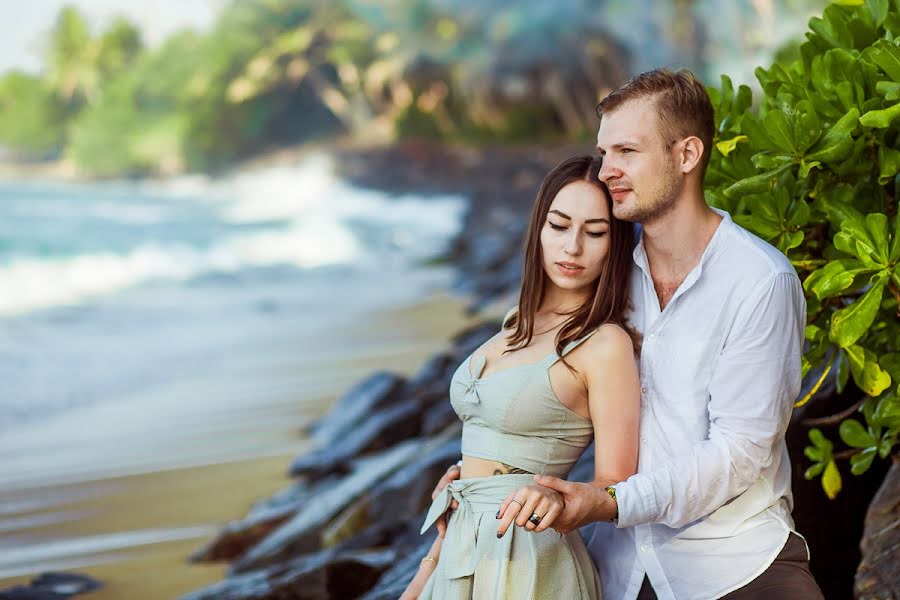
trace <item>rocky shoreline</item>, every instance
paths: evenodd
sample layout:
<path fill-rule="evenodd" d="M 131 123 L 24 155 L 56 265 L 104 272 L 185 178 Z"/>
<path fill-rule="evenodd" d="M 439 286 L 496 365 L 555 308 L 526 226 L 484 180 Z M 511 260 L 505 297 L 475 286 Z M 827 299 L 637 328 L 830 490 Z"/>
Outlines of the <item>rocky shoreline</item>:
<path fill-rule="evenodd" d="M 461 426 L 447 399 L 447 385 L 455 367 L 500 327 L 497 321 L 487 320 L 456 335 L 449 351 L 428 358 L 411 378 L 378 371 L 353 386 L 334 405 L 330 412 L 308 430 L 315 447 L 289 465 L 295 483 L 253 506 L 247 514 L 224 527 L 217 537 L 191 555 L 192 562 L 222 561 L 231 564 L 227 578 L 185 596 L 181 600 L 233 600 L 355 598 L 384 600 L 397 598 L 418 569 L 418 561 L 433 541 L 434 531 L 419 535 L 435 481 L 459 457 Z M 399 193 L 458 193 L 471 199 L 463 228 L 444 260 L 458 266 L 457 292 L 471 299 L 470 309 L 474 314 L 499 299 L 513 300 L 521 268 L 521 243 L 534 197 L 543 175 L 562 158 L 585 151 L 589 146 L 470 148 L 409 143 L 390 147 L 336 150 L 335 162 L 342 176 L 357 185 Z M 857 577 L 857 598 L 892 598 L 896 592 L 897 572 L 890 549 L 896 549 L 898 497 L 886 490 L 879 495 L 878 510 L 869 519 L 863 564 Z M 802 449 L 805 430 L 795 424 L 793 439 L 789 433 L 799 511 L 810 511 L 822 491 L 804 485 Z M 0 598 L 64 598 L 72 594 L 23 589 L 0 591 Z M 587 451 L 569 477 L 584 482 L 593 476 L 592 452 Z M 845 597 L 857 566 L 843 565 L 847 585 L 829 590 L 824 584 L 826 598 Z M 802 534 L 829 518 L 828 512 L 796 519 Z M 896 489 L 897 469 L 895 465 L 881 489 Z M 810 540 L 813 556 L 825 558 L 828 549 Z M 854 546 L 860 539 L 853 529 L 844 534 Z M 880 483 L 879 476 L 873 487 L 862 500 L 867 504 Z M 830 544 L 848 544 L 846 539 L 830 539 Z M 794 421 L 815 415 L 797 414 Z"/>

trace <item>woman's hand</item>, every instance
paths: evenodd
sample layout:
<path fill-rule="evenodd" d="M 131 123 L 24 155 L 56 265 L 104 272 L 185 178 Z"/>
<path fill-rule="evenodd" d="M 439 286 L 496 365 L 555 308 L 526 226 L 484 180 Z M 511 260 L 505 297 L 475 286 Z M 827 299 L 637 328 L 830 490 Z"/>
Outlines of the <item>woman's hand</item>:
<path fill-rule="evenodd" d="M 441 478 L 433 491 L 431 496 L 433 501 L 438 496 L 449 483 L 460 478 L 461 468 L 457 465 L 451 465 Z M 443 538 L 446 532 L 448 514 L 446 512 L 437 519 L 436 524 L 439 537 Z M 455 499 L 451 501 L 449 510 L 453 510 L 458 507 L 458 503 Z"/>
<path fill-rule="evenodd" d="M 553 489 L 535 483 L 519 489 L 509 495 L 500 506 L 497 516 L 499 520 L 498 529 L 498 538 L 504 535 L 512 523 L 529 531 L 541 532 L 552 526 L 555 519 L 561 513 L 565 506 L 562 495 Z M 536 525 L 531 519 L 532 515 L 539 517 L 539 521 Z"/>

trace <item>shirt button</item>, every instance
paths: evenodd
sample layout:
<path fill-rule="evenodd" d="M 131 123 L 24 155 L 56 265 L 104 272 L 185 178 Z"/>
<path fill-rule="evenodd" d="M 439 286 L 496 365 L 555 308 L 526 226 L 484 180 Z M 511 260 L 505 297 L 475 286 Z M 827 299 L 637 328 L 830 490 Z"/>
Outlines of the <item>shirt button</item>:
<path fill-rule="evenodd" d="M 647 438 L 645 437 L 641 437 L 641 443 L 646 445 L 647 443 Z"/>
<path fill-rule="evenodd" d="M 647 552 L 648 550 L 648 546 L 643 544 L 640 547 L 641 552 Z"/>
<path fill-rule="evenodd" d="M 646 394 L 648 393 L 648 389 L 645 385 L 644 387 L 641 387 L 641 392 L 642 394 Z"/>

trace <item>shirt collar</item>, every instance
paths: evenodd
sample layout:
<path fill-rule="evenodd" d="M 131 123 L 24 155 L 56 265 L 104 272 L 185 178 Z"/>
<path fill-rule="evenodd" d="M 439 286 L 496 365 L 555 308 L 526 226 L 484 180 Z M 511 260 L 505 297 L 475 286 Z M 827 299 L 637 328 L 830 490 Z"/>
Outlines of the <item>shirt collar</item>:
<path fill-rule="evenodd" d="M 714 207 L 709 207 L 715 212 L 721 216 L 722 220 L 704 251 L 696 267 L 689 273 L 681 287 L 686 289 L 695 282 L 702 272 L 703 265 L 713 257 L 723 242 L 724 232 L 734 226 L 732 218 L 728 212 Z M 633 251 L 633 261 L 644 273 L 647 277 L 651 278 L 649 263 L 645 248 L 643 234 L 643 227 L 640 227 L 638 233 L 638 242 Z"/>

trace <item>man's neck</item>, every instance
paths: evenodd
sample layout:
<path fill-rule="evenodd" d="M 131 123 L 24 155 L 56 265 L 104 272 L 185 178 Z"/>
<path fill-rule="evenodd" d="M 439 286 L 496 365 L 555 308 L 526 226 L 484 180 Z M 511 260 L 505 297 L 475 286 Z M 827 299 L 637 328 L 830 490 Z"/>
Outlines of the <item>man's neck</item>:
<path fill-rule="evenodd" d="M 687 275 L 698 263 L 723 217 L 709 209 L 701 195 L 683 199 L 668 213 L 657 220 L 643 224 L 643 242 L 654 283 L 660 303 L 660 309 L 664 308 Z"/>

